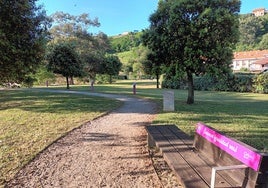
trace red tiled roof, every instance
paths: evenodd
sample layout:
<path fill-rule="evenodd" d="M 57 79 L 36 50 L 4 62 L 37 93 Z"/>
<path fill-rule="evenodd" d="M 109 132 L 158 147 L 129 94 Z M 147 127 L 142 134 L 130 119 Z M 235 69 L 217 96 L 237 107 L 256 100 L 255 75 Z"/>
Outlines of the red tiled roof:
<path fill-rule="evenodd" d="M 258 9 L 254 9 L 253 12 L 264 11 L 265 11 L 265 8 L 256 8 Z"/>
<path fill-rule="evenodd" d="M 235 52 L 234 55 L 234 59 L 258 59 L 266 57 L 268 57 L 268 50 L 254 50 L 256 51 L 251 51 Z"/>
<path fill-rule="evenodd" d="M 257 64 L 264 65 L 268 64 L 268 57 L 265 58 L 260 60 L 255 61 L 253 64 Z"/>

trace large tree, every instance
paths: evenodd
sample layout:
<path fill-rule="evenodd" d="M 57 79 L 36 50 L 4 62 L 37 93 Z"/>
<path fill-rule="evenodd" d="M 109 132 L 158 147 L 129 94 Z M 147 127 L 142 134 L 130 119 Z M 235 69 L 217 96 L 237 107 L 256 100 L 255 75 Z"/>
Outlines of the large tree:
<path fill-rule="evenodd" d="M 52 71 L 53 73 L 60 74 L 66 78 L 67 88 L 68 90 L 69 88 L 69 78 L 77 76 L 82 76 L 83 74 L 83 65 L 78 55 L 73 46 L 70 45 L 65 43 L 62 43 L 55 45 L 48 56 L 48 64 L 47 66 L 49 71 Z"/>
<path fill-rule="evenodd" d="M 41 61 L 44 56 L 45 47 L 46 43 L 47 31 L 49 25 L 49 21 L 44 10 L 40 6 L 36 6 L 36 0 L 1 0 L 0 3 L 0 67 L 0 82 L 20 82 L 24 80 L 27 75 L 34 72 L 37 68 Z"/>
<path fill-rule="evenodd" d="M 162 71 L 161 70 L 161 57 L 160 57 L 155 53 L 152 51 L 147 51 L 146 59 L 143 60 L 142 63 L 144 71 L 147 74 L 156 76 L 157 84 L 156 83 L 156 88 L 159 88 L 159 81 L 160 75 Z"/>
<path fill-rule="evenodd" d="M 187 75 L 188 83 L 188 96 L 187 103 L 190 104 L 194 103 L 194 91 L 193 74 L 197 75 L 206 73 L 219 74 L 228 70 L 232 61 L 232 48 L 238 39 L 238 14 L 240 10 L 240 0 L 160 0 L 156 12 L 150 16 L 150 20 L 151 24 L 149 29 L 145 33 L 143 37 L 144 43 L 154 52 L 163 58 L 163 62 L 167 65 L 176 67 L 176 72 L 183 72 Z"/>
<path fill-rule="evenodd" d="M 103 68 L 104 66 L 104 74 L 110 75 L 109 76 L 109 82 L 111 85 L 112 81 L 112 76 L 114 76 L 118 75 L 120 70 L 122 66 L 122 64 L 118 57 L 114 55 L 106 55 L 104 64 Z"/>
<path fill-rule="evenodd" d="M 50 30 L 51 34 L 54 39 L 60 39 L 75 37 L 80 34 L 88 33 L 88 29 L 89 30 L 91 26 L 97 27 L 101 24 L 98 22 L 98 18 L 90 19 L 89 14 L 85 13 L 82 14 L 77 16 L 72 15 L 68 13 L 61 12 L 57 12 L 50 16 L 53 21 L 53 26 Z"/>
<path fill-rule="evenodd" d="M 53 26 L 50 31 L 52 38 L 52 43 L 59 43 L 63 42 L 67 43 L 72 44 L 79 55 L 84 64 L 85 72 L 90 78 L 91 80 L 95 79 L 96 74 L 103 72 L 103 64 L 105 57 L 106 52 L 110 51 L 110 46 L 109 41 L 107 35 L 101 32 L 95 35 L 89 32 L 91 27 L 98 27 L 100 24 L 97 18 L 91 19 L 88 14 L 84 13 L 77 16 L 71 15 L 68 13 L 61 12 L 57 12 L 51 16 L 53 22 Z"/>

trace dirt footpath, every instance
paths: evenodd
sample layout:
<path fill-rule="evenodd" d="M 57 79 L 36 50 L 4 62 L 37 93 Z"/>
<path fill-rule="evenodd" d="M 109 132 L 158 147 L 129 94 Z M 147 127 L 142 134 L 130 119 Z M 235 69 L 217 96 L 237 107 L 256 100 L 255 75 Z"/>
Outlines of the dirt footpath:
<path fill-rule="evenodd" d="M 153 120 L 156 107 L 154 103 L 144 100 L 133 98 L 112 96 L 105 96 L 106 97 L 113 97 L 125 101 L 124 105 L 118 109 L 105 116 L 83 125 L 79 128 L 73 131 L 50 146 L 38 156 L 29 164 L 17 174 L 16 178 L 7 184 L 6 187 L 63 187 L 129 187 L 134 188 L 153 187 L 155 188 L 162 187 L 158 177 L 153 166 L 147 150 L 146 132 L 144 126 L 149 124 Z"/>

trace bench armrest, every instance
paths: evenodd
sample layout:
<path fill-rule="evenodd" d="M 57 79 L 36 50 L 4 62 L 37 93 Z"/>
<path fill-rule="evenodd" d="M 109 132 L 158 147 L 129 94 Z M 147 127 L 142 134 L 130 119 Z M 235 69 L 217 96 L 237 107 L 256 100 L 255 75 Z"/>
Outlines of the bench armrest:
<path fill-rule="evenodd" d="M 211 188 L 214 188 L 215 186 L 216 176 L 216 172 L 218 171 L 227 170 L 242 169 L 249 168 L 247 167 L 249 166 L 245 165 L 241 164 L 243 165 L 239 165 L 225 166 L 214 167 L 212 168 L 211 181 Z"/>

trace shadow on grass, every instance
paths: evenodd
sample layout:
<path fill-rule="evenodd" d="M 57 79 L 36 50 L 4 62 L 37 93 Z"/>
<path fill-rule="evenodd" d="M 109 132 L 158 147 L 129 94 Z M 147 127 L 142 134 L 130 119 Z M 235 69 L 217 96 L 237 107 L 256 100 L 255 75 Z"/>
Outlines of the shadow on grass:
<path fill-rule="evenodd" d="M 104 112 L 108 109 L 114 108 L 119 106 L 119 102 L 114 100 L 98 97 L 93 96 L 81 95 L 61 93 L 54 93 L 34 91 L 16 90 L 10 91 L 1 91 L 0 104 L 0 110 L 13 109 L 15 108 L 27 111 L 39 112 L 44 113 L 64 113 L 66 114 L 76 112 Z"/>

